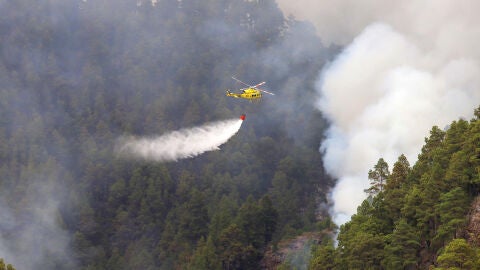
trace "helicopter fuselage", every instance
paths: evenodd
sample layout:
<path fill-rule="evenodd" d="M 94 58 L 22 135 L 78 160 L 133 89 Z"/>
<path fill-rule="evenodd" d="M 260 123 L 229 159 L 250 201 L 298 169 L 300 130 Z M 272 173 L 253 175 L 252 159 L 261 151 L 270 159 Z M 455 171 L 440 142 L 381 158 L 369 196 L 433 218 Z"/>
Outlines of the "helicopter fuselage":
<path fill-rule="evenodd" d="M 262 95 L 261 91 L 258 90 L 253 88 L 246 88 L 240 93 L 233 93 L 227 90 L 226 95 L 232 97 L 237 98 L 241 98 L 251 100 L 261 99 Z"/>

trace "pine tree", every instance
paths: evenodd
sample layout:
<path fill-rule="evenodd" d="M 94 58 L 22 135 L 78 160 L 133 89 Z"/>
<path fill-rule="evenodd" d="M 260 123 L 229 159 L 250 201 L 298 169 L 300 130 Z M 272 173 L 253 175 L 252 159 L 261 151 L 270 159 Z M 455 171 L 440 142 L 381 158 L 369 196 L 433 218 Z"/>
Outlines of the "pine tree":
<path fill-rule="evenodd" d="M 392 234 L 388 235 L 387 240 L 388 243 L 385 248 L 385 257 L 381 264 L 387 269 L 410 269 L 416 267 L 418 264 L 418 259 L 417 254 L 421 246 L 418 232 L 417 232 L 415 227 L 409 225 L 405 219 L 400 219 L 396 224 Z"/>
<path fill-rule="evenodd" d="M 278 214 L 277 210 L 273 207 L 273 203 L 268 195 L 266 195 L 260 200 L 259 205 L 260 206 L 259 213 L 261 217 L 261 223 L 263 226 L 263 231 L 264 245 L 271 241 L 277 225 L 278 219 Z"/>
<path fill-rule="evenodd" d="M 214 211 L 210 220 L 209 229 L 209 237 L 211 237 L 213 242 L 217 242 L 220 232 L 230 225 L 234 219 L 235 216 L 238 209 L 236 202 L 232 197 L 223 196 L 216 207 L 215 205 Z"/>
<path fill-rule="evenodd" d="M 374 235 L 365 231 L 361 231 L 356 233 L 353 238 L 348 241 L 350 241 L 349 248 L 347 255 L 347 260 L 349 269 L 381 269 L 381 262 L 384 256 L 384 245 L 383 238 L 378 235 Z"/>
<path fill-rule="evenodd" d="M 345 269 L 380 269 L 381 262 L 384 257 L 384 245 L 385 247 L 384 232 L 385 229 L 382 221 L 374 216 L 375 209 L 371 200 L 364 200 L 361 205 L 357 208 L 357 214 L 352 216 L 351 221 L 341 226 L 338 238 L 338 251 L 337 266 L 345 267 Z"/>
<path fill-rule="evenodd" d="M 438 268 L 434 269 L 466 269 L 475 270 L 480 269 L 480 265 L 478 263 L 478 254 L 475 249 L 468 244 L 465 239 L 458 238 L 453 240 L 446 246 L 444 251 L 440 255 L 437 260 L 438 264 Z"/>
<path fill-rule="evenodd" d="M 466 224 L 467 220 L 465 216 L 468 210 L 469 206 L 469 200 L 468 196 L 462 188 L 458 187 L 453 189 L 448 192 L 441 195 L 439 203 L 435 207 L 435 211 L 438 215 L 440 219 L 441 225 L 439 226 L 437 234 L 435 235 L 435 239 L 438 243 L 439 246 L 443 246 L 445 242 L 455 237 L 458 230 Z"/>
<path fill-rule="evenodd" d="M 388 177 L 387 182 L 385 186 L 385 191 L 384 198 L 386 210 L 387 214 L 392 221 L 399 218 L 401 213 L 401 209 L 405 202 L 405 194 L 407 191 L 407 178 L 410 171 L 410 166 L 408 161 L 406 157 L 402 154 L 395 163 L 392 170 L 392 174 Z"/>
<path fill-rule="evenodd" d="M 255 248 L 251 245 L 245 244 L 244 233 L 236 224 L 232 224 L 222 231 L 219 238 L 218 250 L 223 269 L 257 269 L 259 260 L 260 260 L 261 256 Z"/>
<path fill-rule="evenodd" d="M 370 182 L 371 187 L 364 191 L 368 194 L 374 196 L 379 193 L 383 191 L 385 187 L 388 176 L 389 177 L 390 173 L 388 168 L 388 164 L 385 162 L 383 158 L 380 158 L 375 166 L 373 170 L 369 170 L 368 174 L 368 178 Z"/>
<path fill-rule="evenodd" d="M 403 184 L 406 184 L 407 177 L 411 170 L 410 165 L 405 155 L 403 154 L 402 154 L 395 163 L 392 170 L 392 174 L 389 177 L 387 181 L 386 188 L 392 189 L 396 189 L 401 188 Z"/>
<path fill-rule="evenodd" d="M 421 150 L 421 152 L 418 157 L 416 164 L 412 167 L 412 175 L 410 176 L 414 181 L 418 181 L 422 178 L 423 174 L 427 172 L 429 167 L 432 163 L 435 155 L 441 145 L 443 141 L 445 136 L 445 132 L 440 129 L 436 126 L 433 126 L 430 132 L 430 137 L 425 138 L 425 143 Z"/>
<path fill-rule="evenodd" d="M 188 266 L 187 269 L 195 270 L 198 269 L 213 269 L 211 270 L 221 269 L 221 263 L 218 259 L 218 257 L 215 252 L 215 247 L 211 238 L 207 240 L 203 237 L 198 241 L 196 249 Z"/>
<path fill-rule="evenodd" d="M 7 264 L 6 266 L 4 259 L 2 258 L 0 258 L 0 270 L 15 270 L 15 269 L 11 264 Z"/>
<path fill-rule="evenodd" d="M 312 256 L 308 268 L 310 270 L 330 270 L 335 269 L 335 248 L 332 240 L 330 239 L 324 242 L 326 243 L 321 243 L 320 245 L 316 246 L 312 253 Z"/>
<path fill-rule="evenodd" d="M 260 210 L 256 201 L 254 201 L 253 197 L 249 196 L 244 204 L 241 206 L 235 219 L 235 224 L 237 224 L 244 238 L 245 243 L 250 244 L 254 247 L 258 249 L 263 246 L 264 242 L 263 240 L 264 230 L 264 225 L 262 221 L 263 217 L 260 213 Z"/>

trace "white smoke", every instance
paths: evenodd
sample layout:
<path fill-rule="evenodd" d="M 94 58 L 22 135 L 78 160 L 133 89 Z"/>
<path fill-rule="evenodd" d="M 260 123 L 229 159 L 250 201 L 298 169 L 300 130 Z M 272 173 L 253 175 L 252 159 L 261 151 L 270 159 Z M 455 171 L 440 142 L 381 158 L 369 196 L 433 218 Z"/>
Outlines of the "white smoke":
<path fill-rule="evenodd" d="M 60 199 L 55 197 L 55 190 L 58 194 L 59 187 L 59 183 L 53 184 L 53 180 L 43 181 L 35 176 L 36 182 L 34 181 L 27 188 L 27 195 L 21 198 L 22 205 L 25 209 L 20 210 L 7 201 L 4 193 L 0 198 L 0 227 L 1 231 L 0 236 L 0 258 L 4 258 L 6 262 L 11 264 L 17 269 L 54 269 L 60 265 L 66 269 L 73 269 L 75 265 L 69 246 L 71 242 L 70 233 L 65 229 L 61 218 L 60 209 Z M 57 177 L 55 174 L 49 177 Z"/>
<path fill-rule="evenodd" d="M 331 123 L 326 139 L 321 146 L 324 156 L 324 164 L 329 173 L 339 179 L 331 195 L 334 203 L 332 214 L 337 225 L 347 222 L 366 195 L 363 191 L 369 185 L 367 177 L 368 172 L 381 156 L 392 166 L 400 154 L 404 153 L 413 165 L 431 127 L 436 125 L 442 128 L 459 117 L 469 119 L 480 102 L 480 42 L 480 17 L 476 15 L 480 2 L 474 1 L 384 1 L 372 0 L 359 2 L 351 0 L 329 1 L 318 1 L 304 0 L 289 9 L 287 1 L 279 1 L 285 11 L 311 18 L 316 26 L 320 37 L 327 43 L 335 42 L 347 45 L 342 53 L 322 71 L 316 87 L 319 91 L 318 106 Z"/>
<path fill-rule="evenodd" d="M 208 151 L 219 150 L 219 146 L 227 142 L 233 136 L 237 133 L 241 126 L 243 121 L 239 119 L 232 119 L 208 123 L 201 126 L 184 129 L 167 133 L 157 137 L 124 137 L 119 139 L 117 151 L 120 155 L 155 161 L 176 161 L 180 159 L 192 157 L 196 156 Z"/>

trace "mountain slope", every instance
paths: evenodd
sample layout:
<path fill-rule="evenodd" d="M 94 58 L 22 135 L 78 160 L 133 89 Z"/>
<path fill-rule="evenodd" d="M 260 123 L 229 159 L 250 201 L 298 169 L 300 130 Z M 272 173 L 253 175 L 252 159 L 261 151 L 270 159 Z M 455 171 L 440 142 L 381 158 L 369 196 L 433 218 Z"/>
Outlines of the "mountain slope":
<path fill-rule="evenodd" d="M 163 0 L 152 6 L 149 1 L 65 1 L 53 0 L 37 1 L 0 1 L 0 207 L 1 221 L 0 250 L 3 258 L 20 269 L 128 269 L 221 268 L 223 264 L 233 268 L 257 268 L 266 245 L 315 227 L 318 202 L 324 201 L 333 181 L 323 173 L 321 155 L 317 150 L 326 123 L 311 103 L 316 76 L 327 59 L 327 51 L 308 24 L 285 18 L 273 1 L 239 1 L 227 0 L 191 1 Z M 247 118 L 238 134 L 218 150 L 176 162 L 158 163 L 120 157 L 114 153 L 115 142 L 122 136 L 153 136 L 213 121 L 235 118 L 246 112 Z M 225 89 L 241 88 L 231 78 L 232 74 L 247 82 L 265 81 L 275 96 L 260 103 L 251 103 L 225 97 Z"/>

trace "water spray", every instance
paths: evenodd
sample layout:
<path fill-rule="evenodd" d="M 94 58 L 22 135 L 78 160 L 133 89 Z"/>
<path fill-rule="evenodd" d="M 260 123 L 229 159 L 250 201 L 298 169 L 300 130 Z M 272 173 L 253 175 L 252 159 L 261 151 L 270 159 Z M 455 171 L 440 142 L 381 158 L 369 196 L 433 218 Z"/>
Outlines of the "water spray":
<path fill-rule="evenodd" d="M 166 133 L 160 136 L 154 137 L 134 137 L 136 136 L 121 137 L 117 143 L 116 152 L 121 156 L 161 162 L 168 161 L 176 161 L 181 159 L 194 157 L 208 151 L 219 150 L 221 145 L 225 143 L 238 132 L 246 116 L 242 114 L 239 119 L 232 119 L 207 123 L 201 126 L 194 127 Z"/>

